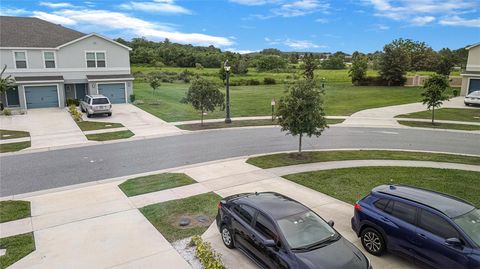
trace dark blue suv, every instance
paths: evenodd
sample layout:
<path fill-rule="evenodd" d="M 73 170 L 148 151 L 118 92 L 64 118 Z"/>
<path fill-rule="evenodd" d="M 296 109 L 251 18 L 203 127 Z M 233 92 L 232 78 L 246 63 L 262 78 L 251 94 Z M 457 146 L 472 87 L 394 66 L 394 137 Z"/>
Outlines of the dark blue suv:
<path fill-rule="evenodd" d="M 382 185 L 373 189 L 370 194 L 355 204 L 354 216 L 351 222 L 352 228 L 361 239 L 363 247 L 370 253 L 378 256 L 387 250 L 401 254 L 411 258 L 416 262 L 436 268 L 461 269 L 480 269 L 480 210 L 468 202 L 452 196 L 428 190 L 402 185 Z"/>

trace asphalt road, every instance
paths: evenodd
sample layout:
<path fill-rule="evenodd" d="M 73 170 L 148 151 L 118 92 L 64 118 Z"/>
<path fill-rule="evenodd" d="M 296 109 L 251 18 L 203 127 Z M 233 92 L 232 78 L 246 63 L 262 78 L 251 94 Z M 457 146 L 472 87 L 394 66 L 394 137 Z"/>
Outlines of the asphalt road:
<path fill-rule="evenodd" d="M 233 157 L 297 149 L 298 141 L 297 137 L 287 136 L 276 127 L 264 128 L 225 129 L 167 137 L 60 150 L 6 156 L 0 157 L 0 197 L 116 177 L 209 161 Z M 380 148 L 439 151 L 480 155 L 480 134 L 408 129 L 396 129 L 331 127 L 321 137 L 304 139 L 304 149 L 361 148 Z"/>

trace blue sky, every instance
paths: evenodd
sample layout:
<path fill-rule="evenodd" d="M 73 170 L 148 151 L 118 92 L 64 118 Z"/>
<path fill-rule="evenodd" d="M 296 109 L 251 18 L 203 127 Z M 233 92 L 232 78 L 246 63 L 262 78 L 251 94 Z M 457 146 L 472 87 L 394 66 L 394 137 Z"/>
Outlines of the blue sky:
<path fill-rule="evenodd" d="M 86 33 L 95 32 L 112 38 L 121 37 L 125 39 L 144 36 L 148 39 L 160 41 L 168 38 L 174 42 L 198 45 L 214 45 L 224 50 L 240 52 L 250 52 L 272 47 L 287 51 L 326 51 L 333 52 L 341 50 L 350 53 L 356 50 L 370 52 L 382 49 L 383 45 L 397 38 L 408 38 L 425 42 L 437 50 L 444 47 L 455 49 L 480 41 L 480 1 L 476 0 L 298 0 L 113 0 L 67 1 L 1 0 L 1 14 L 15 16 L 33 16 L 66 26 Z"/>

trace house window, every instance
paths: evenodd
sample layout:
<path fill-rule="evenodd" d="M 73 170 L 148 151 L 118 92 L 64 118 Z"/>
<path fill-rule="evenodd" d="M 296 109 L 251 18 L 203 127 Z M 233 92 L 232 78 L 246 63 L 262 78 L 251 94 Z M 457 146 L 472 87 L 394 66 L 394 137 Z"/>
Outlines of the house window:
<path fill-rule="evenodd" d="M 106 63 L 105 54 L 104 52 L 88 52 L 86 53 L 87 67 L 90 68 L 101 68 L 106 67 Z"/>
<path fill-rule="evenodd" d="M 18 52 L 14 52 L 14 55 L 16 68 L 20 69 L 24 69 L 27 68 L 27 63 L 26 52 L 20 52 L 16 51 Z"/>
<path fill-rule="evenodd" d="M 55 56 L 54 52 L 44 52 L 45 69 L 46 68 L 54 68 L 56 67 Z"/>

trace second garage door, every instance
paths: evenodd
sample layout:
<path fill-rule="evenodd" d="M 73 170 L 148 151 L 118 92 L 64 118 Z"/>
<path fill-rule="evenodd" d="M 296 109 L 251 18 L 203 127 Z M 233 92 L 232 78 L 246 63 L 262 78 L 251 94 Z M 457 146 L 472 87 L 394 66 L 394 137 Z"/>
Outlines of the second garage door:
<path fill-rule="evenodd" d="M 27 108 L 38 108 L 55 107 L 59 107 L 58 98 L 58 93 L 57 86 L 53 85 L 48 86 L 24 86 L 25 91 L 25 95 Z"/>
<path fill-rule="evenodd" d="M 101 94 L 109 98 L 111 103 L 126 103 L 125 88 L 125 83 L 117 83 L 113 84 L 98 84 L 98 90 L 99 94 Z"/>

